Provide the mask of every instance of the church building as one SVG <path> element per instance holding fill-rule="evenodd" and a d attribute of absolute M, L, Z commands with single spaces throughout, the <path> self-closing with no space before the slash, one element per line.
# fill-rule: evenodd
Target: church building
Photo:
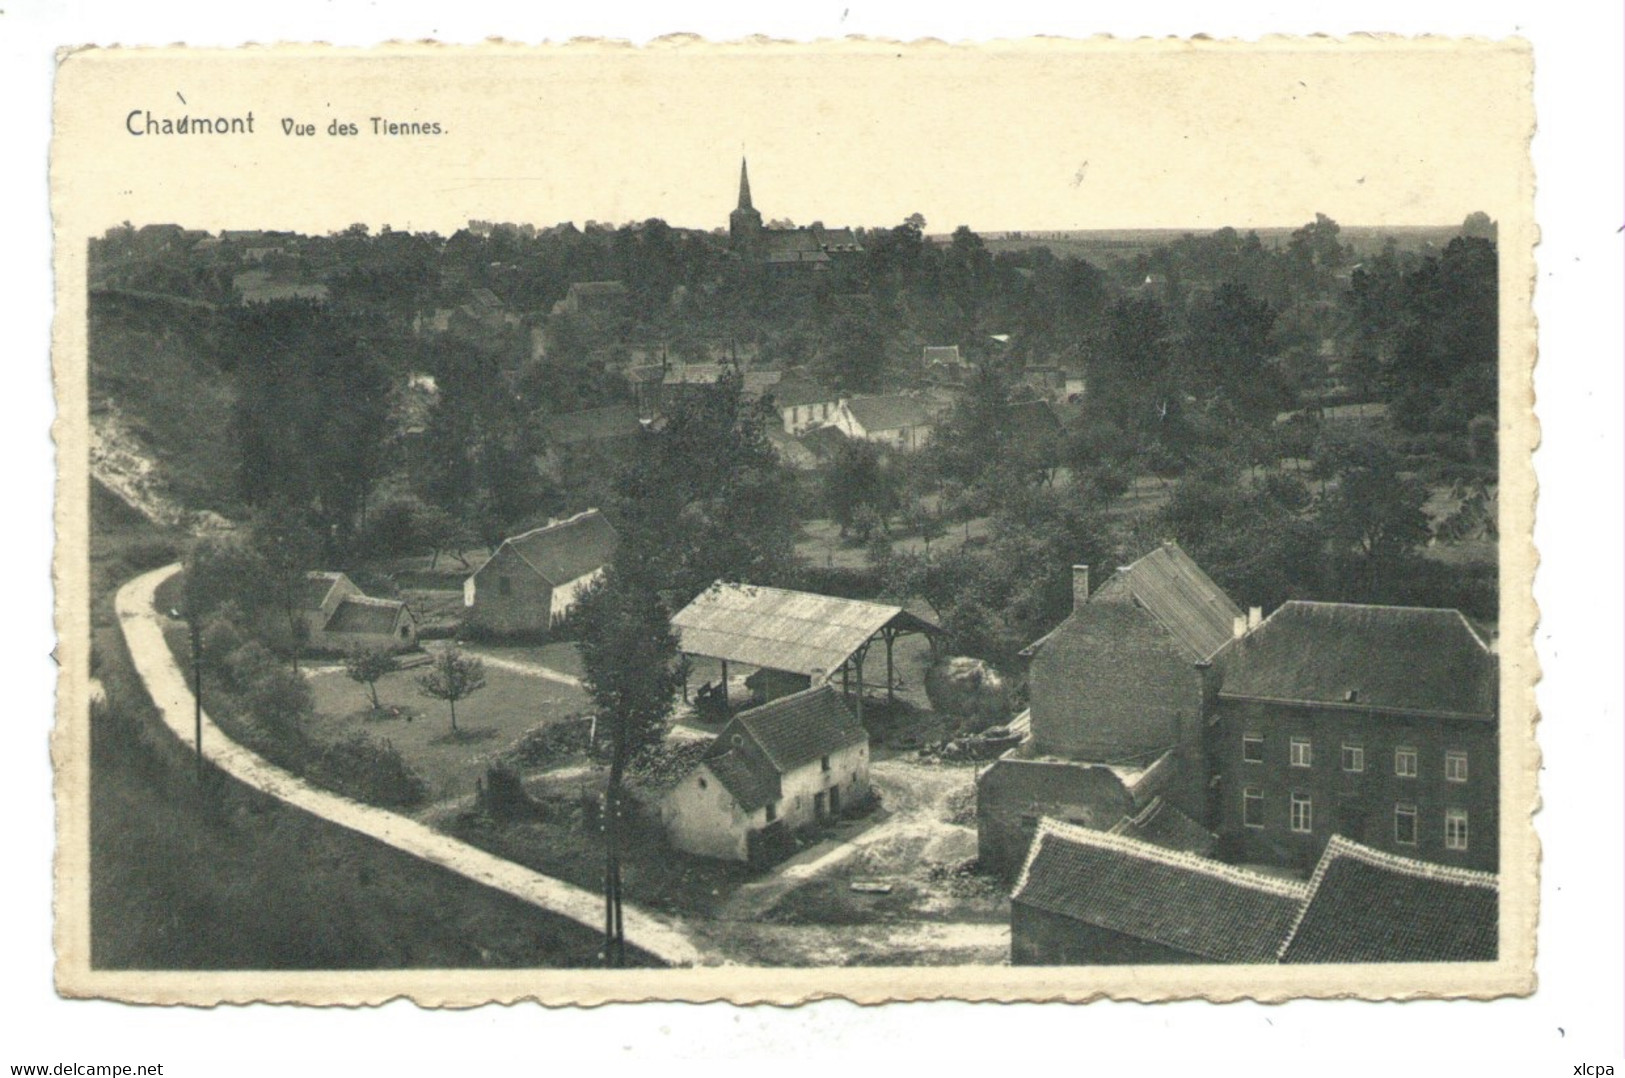
<path fill-rule="evenodd" d="M 753 206 L 746 162 L 742 159 L 737 207 L 730 214 L 730 250 L 741 260 L 781 269 L 826 269 L 840 257 L 862 254 L 863 249 L 852 228 L 827 228 L 819 222 L 805 227 L 775 228 L 764 227 L 761 213 Z"/>

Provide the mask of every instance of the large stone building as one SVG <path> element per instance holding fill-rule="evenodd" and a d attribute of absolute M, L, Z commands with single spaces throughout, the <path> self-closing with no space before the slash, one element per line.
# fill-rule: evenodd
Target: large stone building
<path fill-rule="evenodd" d="M 1450 610 L 1290 601 L 1230 645 L 1215 664 L 1216 682 L 1209 747 L 1223 849 L 1231 859 L 1309 868 L 1334 834 L 1395 854 L 1464 868 L 1494 870 L 1498 862 L 1498 664 L 1489 644 L 1458 611 Z"/>

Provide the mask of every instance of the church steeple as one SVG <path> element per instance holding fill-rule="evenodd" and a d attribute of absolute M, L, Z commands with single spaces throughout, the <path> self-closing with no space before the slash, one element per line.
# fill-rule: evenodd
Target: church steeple
<path fill-rule="evenodd" d="M 741 257 L 754 258 L 760 254 L 762 226 L 762 215 L 753 208 L 746 162 L 742 157 L 741 164 L 738 205 L 729 215 L 731 249 Z"/>
<path fill-rule="evenodd" d="M 737 209 L 743 211 L 753 211 L 746 159 L 742 157 L 741 164 L 740 183 Z"/>

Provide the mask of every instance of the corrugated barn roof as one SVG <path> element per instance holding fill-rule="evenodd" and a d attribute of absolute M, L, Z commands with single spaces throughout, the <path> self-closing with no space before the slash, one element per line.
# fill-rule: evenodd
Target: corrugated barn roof
<path fill-rule="evenodd" d="M 747 584 L 717 582 L 671 619 L 686 653 L 801 674 L 831 674 L 868 640 L 888 624 L 903 631 L 937 632 L 937 626 L 896 606 Z"/>

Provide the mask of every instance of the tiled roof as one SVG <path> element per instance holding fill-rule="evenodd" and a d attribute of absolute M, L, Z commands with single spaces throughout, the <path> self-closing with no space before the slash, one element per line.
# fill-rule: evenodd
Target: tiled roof
<path fill-rule="evenodd" d="M 761 586 L 717 581 L 672 618 L 683 652 L 795 673 L 828 676 L 841 667 L 852 654 L 884 626 L 935 630 L 935 626 L 895 606 Z"/>
<path fill-rule="evenodd" d="M 923 426 L 929 424 L 929 417 L 924 407 L 915 399 L 902 396 L 853 397 L 846 401 L 846 407 L 866 432 L 873 432 Z"/>
<path fill-rule="evenodd" d="M 824 684 L 782 697 L 739 714 L 717 735 L 720 743 L 730 734 L 730 727 L 737 725 L 753 738 L 781 775 L 853 745 L 866 742 L 869 736 L 844 703 L 839 692 L 832 685 Z"/>
<path fill-rule="evenodd" d="M 1457 610 L 1293 601 L 1283 605 L 1255 629 L 1229 647 L 1220 659 L 1223 675 L 1221 697 L 1298 702 L 1372 710 L 1444 716 L 1493 717 L 1496 711 L 1497 665 L 1494 655 Z"/>
<path fill-rule="evenodd" d="M 837 394 L 805 377 L 794 375 L 790 375 L 781 379 L 771 391 L 775 404 L 781 408 L 785 408 L 817 403 L 834 403 L 837 399 Z"/>
<path fill-rule="evenodd" d="M 1125 817 L 1110 829 L 1110 834 L 1125 836 L 1166 848 L 1204 856 L 1211 855 L 1216 841 L 1215 836 L 1178 809 L 1157 795 L 1138 814 Z"/>
<path fill-rule="evenodd" d="M 350 596 L 341 601 L 324 627 L 324 631 L 328 633 L 384 634 L 392 633 L 403 606 L 400 601 L 366 597 Z"/>
<path fill-rule="evenodd" d="M 726 748 L 704 761 L 743 811 L 750 812 L 780 797 L 779 774 L 761 757 L 739 749 Z"/>
<path fill-rule="evenodd" d="M 506 539 L 502 545 L 510 547 L 543 578 L 553 585 L 561 585 L 586 575 L 607 564 L 612 557 L 617 540 L 614 530 L 598 509 L 590 509 L 567 519 Z"/>
<path fill-rule="evenodd" d="M 1125 591 L 1146 610 L 1181 644 L 1194 660 L 1206 660 L 1233 638 L 1234 619 L 1243 614 L 1240 608 L 1171 540 L 1114 574 L 1090 599 L 1091 606 L 1098 600 L 1116 599 Z"/>
<path fill-rule="evenodd" d="M 1011 901 L 1216 962 L 1272 963 L 1308 891 L 1305 884 L 1263 876 L 1189 854 L 1170 850 L 1132 839 L 1047 820 L 1041 822 Z"/>
<path fill-rule="evenodd" d="M 1373 850 L 1336 835 L 1329 842 L 1311 880 L 1304 909 L 1278 951 L 1282 962 L 1494 961 L 1498 954 L 1498 881 L 1494 875 L 1426 863 Z"/>
<path fill-rule="evenodd" d="M 841 445 L 847 441 L 846 435 L 834 426 L 826 426 L 809 430 L 800 435 L 801 442 L 815 457 L 822 458 L 833 457 L 839 450 Z"/>
<path fill-rule="evenodd" d="M 550 416 L 543 425 L 547 440 L 557 445 L 564 445 L 631 437 L 637 434 L 641 428 L 636 409 L 627 405 L 614 405 L 606 407 Z"/>
<path fill-rule="evenodd" d="M 313 571 L 307 573 L 299 593 L 299 609 L 310 610 L 319 609 L 335 585 L 344 578 L 344 573 L 334 572 Z"/>

